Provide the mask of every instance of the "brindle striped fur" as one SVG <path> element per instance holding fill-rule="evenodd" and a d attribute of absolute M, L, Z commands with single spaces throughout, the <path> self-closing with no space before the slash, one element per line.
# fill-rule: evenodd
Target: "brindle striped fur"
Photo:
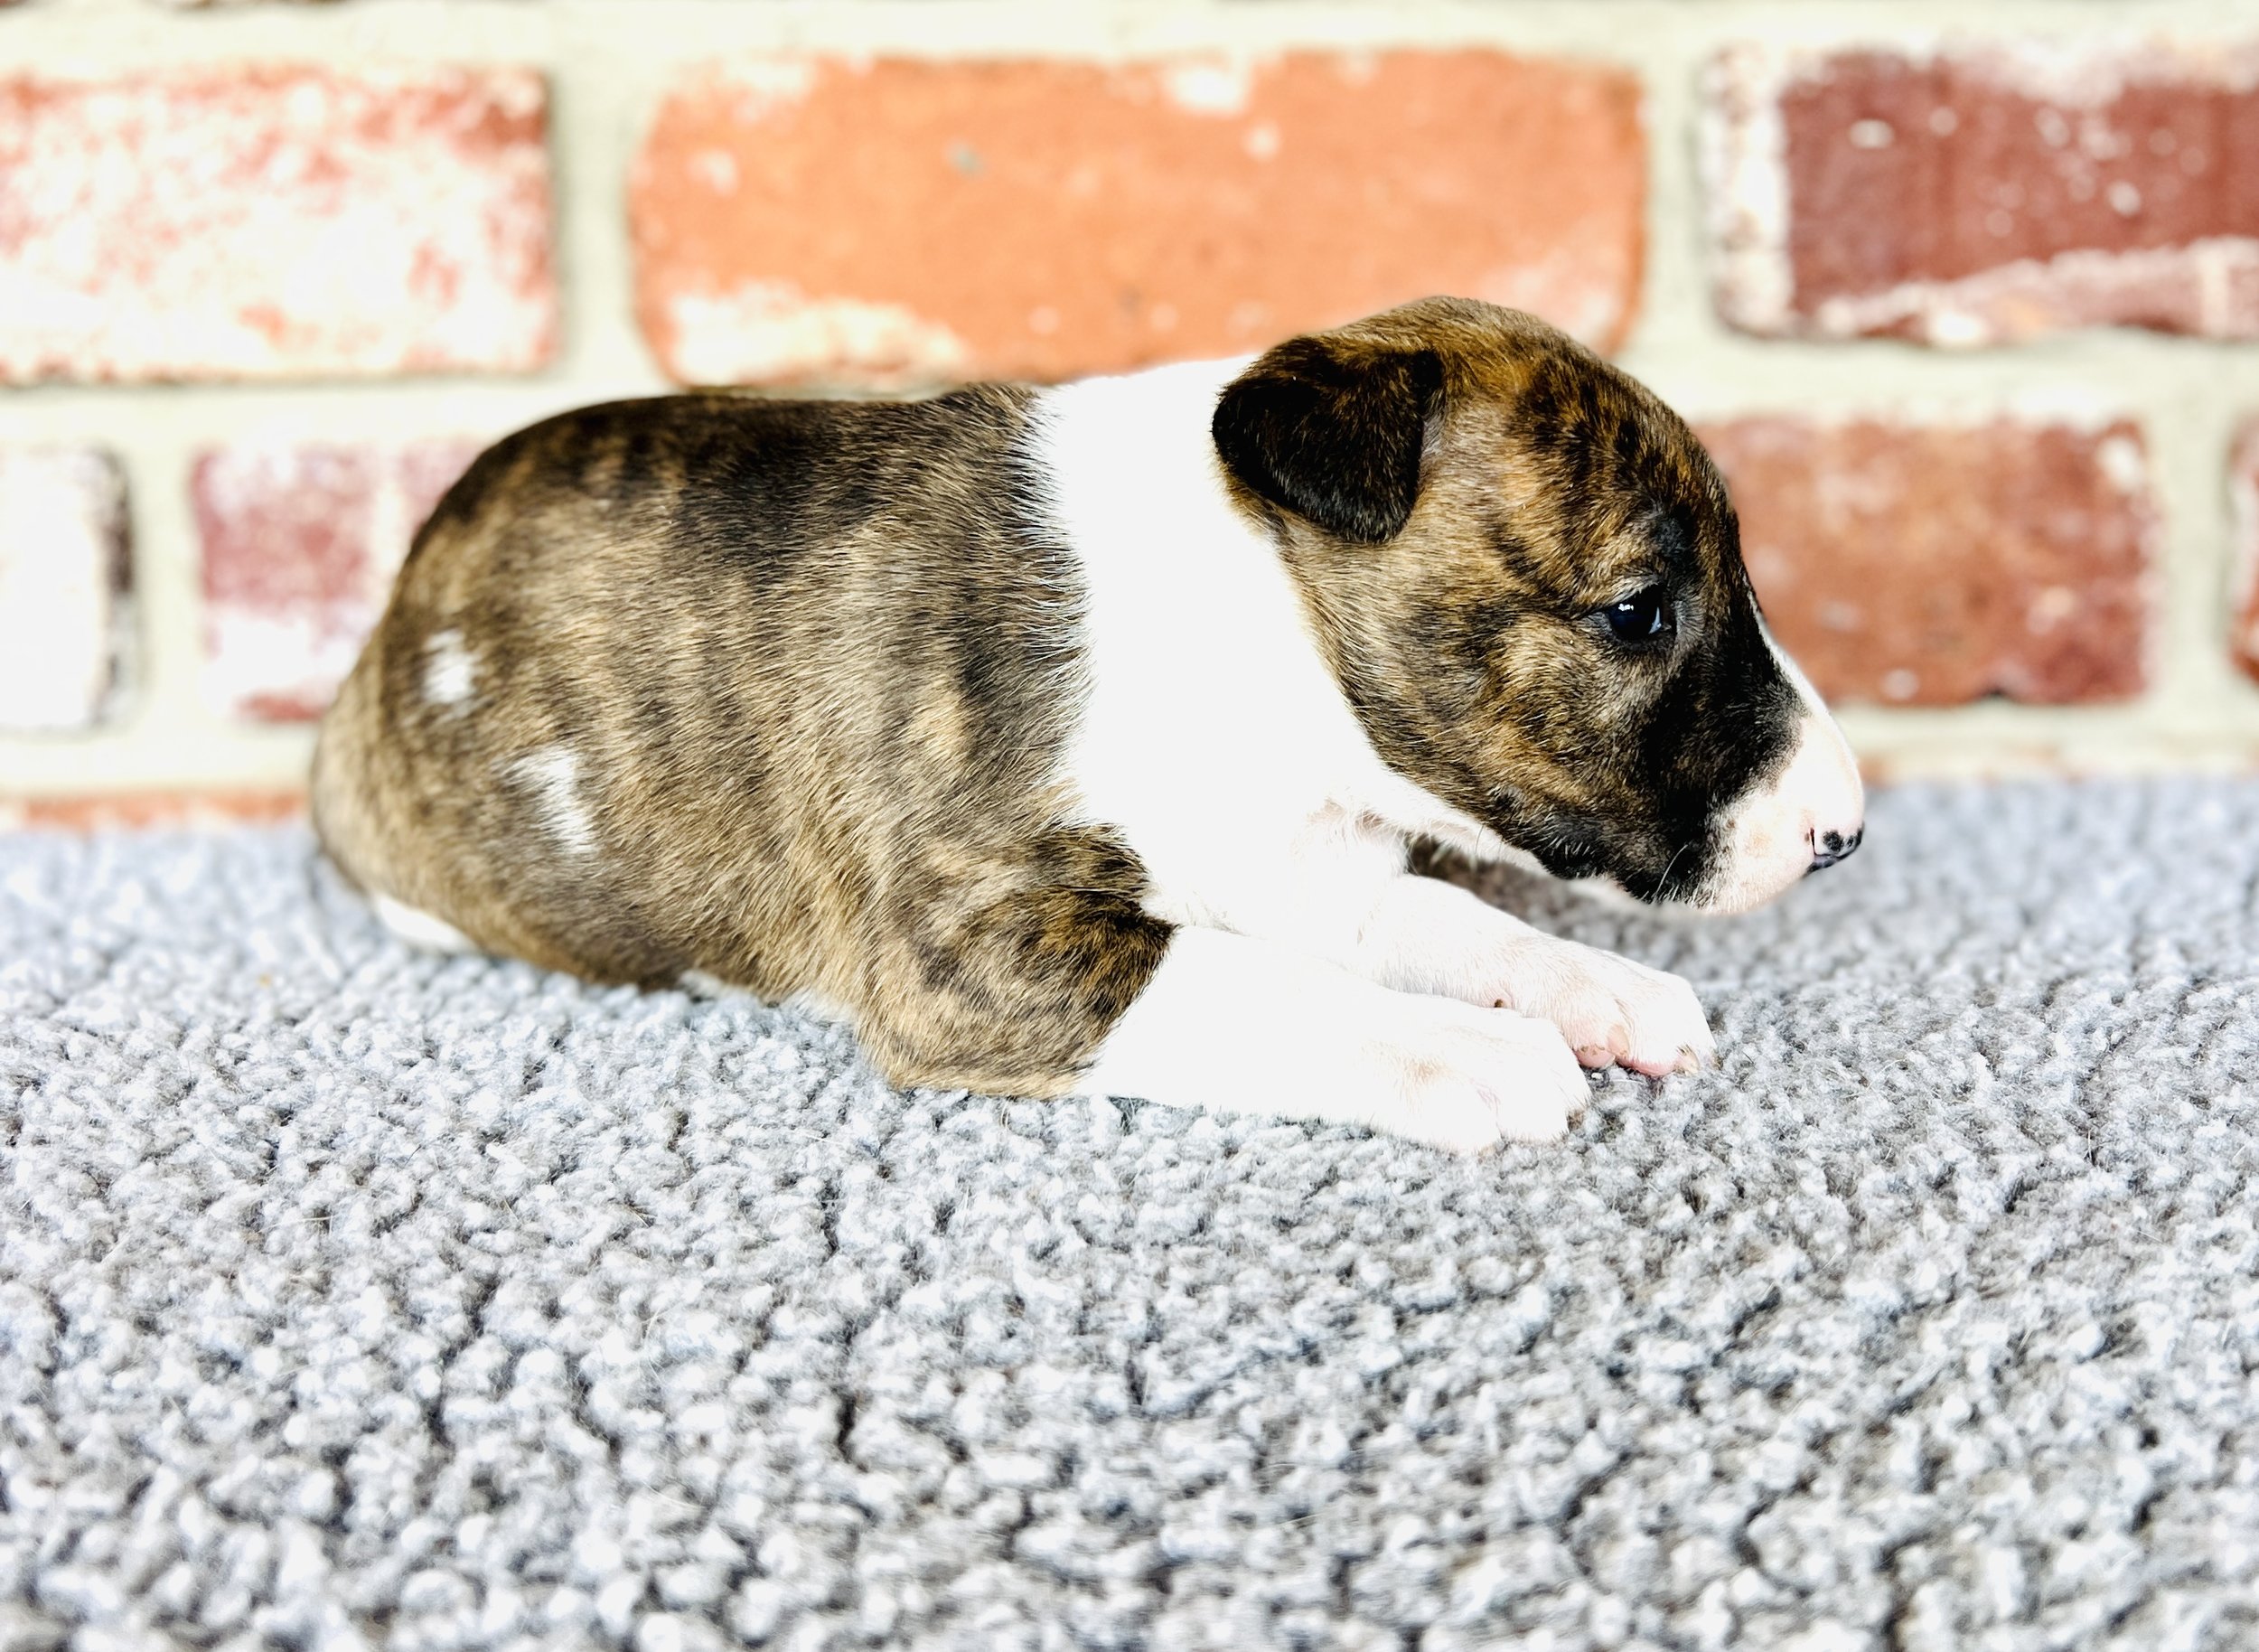
<path fill-rule="evenodd" d="M 1158 964 L 1172 932 L 1144 908 L 1145 870 L 1120 840 L 1074 819 L 1059 775 L 1078 700 L 1078 589 L 1024 442 L 1036 392 L 987 385 L 915 403 L 814 403 L 697 394 L 590 408 L 533 427 L 484 454 L 422 530 L 385 615 L 324 726 L 314 775 L 317 824 L 334 859 L 364 887 L 440 917 L 483 947 L 603 980 L 669 984 L 695 969 L 773 998 L 809 993 L 845 1007 L 891 1079 L 1041 1095 L 1066 1091 Z M 1795 708 L 1759 636 L 1723 485 L 1683 424 L 1639 387 L 1547 326 L 1491 307 L 1436 299 L 1279 348 L 1226 389 L 1214 431 L 1239 508 L 1269 523 L 1344 693 L 1385 762 L 1566 876 L 1606 871 L 1650 899 L 1695 887 L 1706 871 L 1711 811 L 1780 756 Z M 1702 645 L 1646 657 L 1606 644 L 1593 611 L 1645 581 L 1669 582 Z M 462 637 L 473 679 L 459 704 L 429 690 L 435 636 Z"/>
<path fill-rule="evenodd" d="M 1072 704 L 1073 596 L 1017 453 L 1029 393 L 985 386 L 921 403 L 790 403 L 696 395 L 588 408 L 520 432 L 482 456 L 419 534 L 386 615 L 325 723 L 314 768 L 316 822 L 335 860 L 361 884 L 446 919 L 482 946 L 596 979 L 666 984 L 696 969 L 772 997 L 810 992 L 849 1008 L 872 1056 L 895 1080 L 1042 1095 L 1064 1087 L 1157 964 L 1169 932 L 1140 910 L 1141 870 L 1106 832 L 1067 826 L 1051 781 Z M 596 840 L 586 853 L 560 852 L 527 760 L 558 749 L 576 754 L 576 784 Z M 431 703 L 423 689 L 428 638 L 453 629 L 471 641 L 476 702 L 465 711 Z"/>

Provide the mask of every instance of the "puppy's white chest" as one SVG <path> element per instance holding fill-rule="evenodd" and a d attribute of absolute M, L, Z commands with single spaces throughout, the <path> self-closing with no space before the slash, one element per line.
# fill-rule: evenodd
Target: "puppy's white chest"
<path fill-rule="evenodd" d="M 1236 926 L 1289 905 L 1319 862 L 1385 863 L 1401 852 L 1392 835 L 1362 818 L 1378 795 L 1409 788 L 1378 763 L 1312 639 L 1299 596 L 1274 546 L 1230 502 L 1207 430 L 1216 392 L 1238 365 L 1206 363 L 1066 387 L 1045 397 L 1037 436 L 1061 530 L 1080 565 L 1086 682 L 1061 775 L 1080 800 L 1082 817 L 1120 831 L 1151 878 L 1151 908 L 1174 921 Z"/>

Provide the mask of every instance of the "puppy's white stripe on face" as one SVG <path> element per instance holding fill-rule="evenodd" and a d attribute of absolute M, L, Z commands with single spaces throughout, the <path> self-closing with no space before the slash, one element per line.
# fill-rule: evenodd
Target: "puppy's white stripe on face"
<path fill-rule="evenodd" d="M 1766 641 L 1782 672 L 1795 689 L 1804 709 L 1789 758 L 1778 773 L 1751 788 L 1727 811 L 1720 823 L 1720 854 L 1711 883 L 1695 903 L 1705 910 L 1725 914 L 1747 911 L 1779 895 L 1812 869 L 1817 850 L 1833 835 L 1839 843 L 1855 842 L 1863 829 L 1863 791 L 1855 758 L 1823 702 L 1806 677 L 1765 629 Z"/>
<path fill-rule="evenodd" d="M 563 850 L 575 855 L 591 854 L 597 845 L 594 821 L 578 793 L 579 756 L 567 746 L 556 746 L 528 755 L 512 765 L 511 776 L 532 790 L 534 804 L 545 829 Z"/>
<path fill-rule="evenodd" d="M 464 648 L 462 631 L 450 628 L 433 633 L 426 643 L 423 687 L 426 702 L 461 713 L 469 709 L 473 701 L 477 669 L 477 660 Z"/>

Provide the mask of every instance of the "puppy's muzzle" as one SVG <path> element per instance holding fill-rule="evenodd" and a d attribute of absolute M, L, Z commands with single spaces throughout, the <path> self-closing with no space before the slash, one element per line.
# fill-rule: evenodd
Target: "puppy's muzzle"
<path fill-rule="evenodd" d="M 1863 839 L 1864 799 L 1855 760 L 1839 730 L 1814 697 L 1799 727 L 1793 753 L 1782 772 L 1751 788 L 1726 812 L 1720 833 L 1721 849 L 1712 880 L 1695 905 L 1717 914 L 1744 912 L 1775 897 L 1806 876 L 1847 859 Z"/>

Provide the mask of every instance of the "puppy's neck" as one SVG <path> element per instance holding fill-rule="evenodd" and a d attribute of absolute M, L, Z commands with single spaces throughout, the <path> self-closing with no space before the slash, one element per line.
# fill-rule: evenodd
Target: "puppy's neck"
<path fill-rule="evenodd" d="M 1219 840 L 1250 831 L 1269 837 L 1327 816 L 1367 823 L 1400 837 L 1435 836 L 1488 859 L 1507 851 L 1494 835 L 1387 766 L 1360 723 L 1341 670 L 1349 644 L 1337 602 L 1326 602 L 1275 518 L 1228 482 L 1209 431 L 1219 391 L 1246 367 L 1240 359 L 1176 365 L 1043 391 L 1032 419 L 1033 471 L 1050 479 L 1054 518 L 1078 568 L 1086 683 L 1063 776 L 1090 819 L 1120 825 L 1162 887 L 1198 884 Z"/>

